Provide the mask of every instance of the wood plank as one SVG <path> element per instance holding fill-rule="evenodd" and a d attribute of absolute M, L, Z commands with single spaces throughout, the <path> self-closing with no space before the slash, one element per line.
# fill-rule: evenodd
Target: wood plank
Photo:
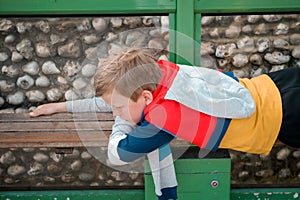
<path fill-rule="evenodd" d="M 45 141 L 47 142 L 43 142 L 35 143 L 37 142 L 17 143 L 4 143 L 0 145 L 0 148 L 4 149 L 7 148 L 65 148 L 84 147 L 107 147 L 107 145 L 108 143 L 103 141 L 102 143 L 96 142 L 95 141 L 85 142 L 84 144 L 80 141 L 76 141 L 61 143 L 63 142 Z"/>
<path fill-rule="evenodd" d="M 15 133 L 7 135 L 8 134 L 4 135 L 5 139 L 0 144 L 0 148 L 21 148 L 32 147 L 37 148 L 46 147 L 44 148 L 53 147 L 59 148 L 70 147 L 106 147 L 108 144 L 109 136 L 111 132 L 105 131 L 101 133 L 97 132 L 96 133 L 92 132 L 88 133 L 79 133 L 79 135 L 74 133 L 69 133 L 59 132 L 55 134 L 51 133 L 49 135 L 46 133 L 41 133 L 43 134 L 38 133 L 32 134 L 34 133 Z M 181 139 L 176 139 L 171 142 L 171 146 L 182 147 L 187 147 L 191 144 Z"/>
<path fill-rule="evenodd" d="M 0 148 L 15 147 L 66 147 L 75 146 L 73 147 L 84 146 L 107 146 L 108 140 L 109 134 L 110 136 L 111 131 L 79 131 L 77 132 L 14 132 L 6 133 L 8 132 L 0 133 L 1 139 Z"/>
<path fill-rule="evenodd" d="M 20 114 L 10 113 L 0 114 L 0 123 L 24 121 L 31 121 L 29 122 L 36 121 L 52 121 L 50 122 L 57 121 L 112 121 L 114 120 L 113 116 L 111 112 L 101 112 L 97 113 L 60 113 L 47 116 L 42 116 L 36 117 L 34 118 L 30 117 L 28 113 L 18 113 Z"/>
<path fill-rule="evenodd" d="M 87 122 L 67 122 L 63 121 L 63 122 L 59 121 L 51 122 L 32 122 L 26 121 L 28 122 L 20 122 L 4 123 L 0 123 L 0 133 L 3 132 L 15 132 L 20 131 L 18 132 L 31 131 L 37 131 L 54 132 L 68 130 L 72 131 L 81 130 L 111 130 L 114 122 L 113 121 Z"/>

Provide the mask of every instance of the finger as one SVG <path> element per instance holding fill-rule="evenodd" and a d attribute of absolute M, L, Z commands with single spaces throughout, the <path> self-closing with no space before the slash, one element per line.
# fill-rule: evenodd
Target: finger
<path fill-rule="evenodd" d="M 33 111 L 29 113 L 30 117 L 36 117 L 40 115 L 41 114 L 39 114 L 36 112 Z"/>
<path fill-rule="evenodd" d="M 42 115 L 41 109 L 42 110 L 41 108 L 43 107 L 37 107 L 37 108 L 28 114 L 32 117 L 36 117 Z"/>

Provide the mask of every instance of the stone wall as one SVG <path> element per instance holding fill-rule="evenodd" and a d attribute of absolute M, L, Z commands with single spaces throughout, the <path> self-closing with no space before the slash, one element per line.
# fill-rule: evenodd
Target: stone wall
<path fill-rule="evenodd" d="M 210 57 L 209 62 L 204 62 L 208 60 L 203 58 L 203 65 L 213 68 L 216 67 L 228 71 L 233 71 L 239 77 L 253 77 L 265 73 L 289 67 L 299 67 L 300 51 L 300 36 L 299 32 L 300 26 L 299 21 L 300 15 L 291 14 L 289 15 L 261 15 L 227 16 L 207 16 L 202 18 L 202 39 L 203 45 L 201 54 L 205 57 Z"/>
<path fill-rule="evenodd" d="M 145 47 L 166 49 L 168 42 L 167 35 L 155 28 L 161 27 L 161 17 L 118 17 L 114 18 L 21 18 L 0 19 L 0 64 L 1 74 L 0 89 L 1 93 L 0 100 L 0 104 L 1 112 L 22 112 L 34 106 L 48 102 L 53 102 L 94 97 L 94 91 L 90 83 L 91 79 L 100 60 L 108 56 L 110 52 L 120 47 Z"/>
<path fill-rule="evenodd" d="M 144 185 L 144 179 L 143 174 L 138 172 L 142 171 L 143 161 L 136 162 L 132 164 L 130 169 L 135 169 L 131 171 L 123 169 L 119 169 L 109 167 L 99 160 L 106 160 L 107 148 L 95 148 L 97 154 L 103 157 L 100 159 L 95 158 L 90 152 L 91 148 L 88 150 L 84 148 L 67 149 L 43 148 L 22 148 L 0 149 L 0 180 L 2 189 L 46 188 L 51 189 L 80 188 L 103 188 L 110 187 L 108 188 L 125 187 L 138 188 Z"/>
<path fill-rule="evenodd" d="M 167 49 L 168 45 L 168 18 L 164 16 L 142 17 L 106 17 L 96 18 L 92 17 L 60 18 L 0 18 L 0 113 L 27 112 L 44 103 L 94 97 L 94 93 L 91 83 L 91 79 L 99 62 L 117 48 L 127 46 L 134 46 Z M 253 77 L 263 73 L 289 67 L 299 67 L 300 51 L 300 15 L 292 14 L 288 15 L 257 15 L 235 16 L 206 16 L 202 18 L 201 36 L 202 40 L 201 54 L 201 66 L 228 71 L 233 71 L 237 77 Z M 57 154 L 54 149 L 0 149 L 0 181 L 2 186 L 12 187 L 37 186 L 130 186 L 143 184 L 142 175 L 134 173 L 124 174 L 106 167 L 84 149 L 76 149 L 72 154 Z M 276 146 L 268 157 L 230 151 L 232 158 L 232 183 L 238 184 L 277 183 L 287 182 L 299 183 L 300 166 L 299 159 L 299 150 L 283 146 Z"/>

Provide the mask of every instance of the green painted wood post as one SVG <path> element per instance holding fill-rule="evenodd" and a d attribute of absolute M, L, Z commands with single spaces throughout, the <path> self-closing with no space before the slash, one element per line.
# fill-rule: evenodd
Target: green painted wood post
<path fill-rule="evenodd" d="M 176 160 L 174 164 L 178 183 L 178 199 L 181 200 L 210 200 L 215 199 L 230 200 L 230 181 L 231 165 L 231 161 L 228 157 L 226 158 L 206 158 L 202 159 L 196 158 L 180 159 Z M 145 169 L 147 173 L 145 173 L 145 200 L 152 200 L 156 199 L 154 188 L 153 179 L 151 175 L 149 166 L 147 162 L 145 162 Z"/>
<path fill-rule="evenodd" d="M 194 65 L 195 61 L 195 53 L 194 49 L 195 45 L 194 46 L 195 40 L 194 41 L 195 35 L 194 33 L 195 29 L 194 23 L 195 25 L 194 8 L 194 0 L 177 0 L 175 24 L 176 24 L 175 30 L 176 36 L 175 44 L 176 54 L 176 63 L 185 64 L 189 64 Z"/>

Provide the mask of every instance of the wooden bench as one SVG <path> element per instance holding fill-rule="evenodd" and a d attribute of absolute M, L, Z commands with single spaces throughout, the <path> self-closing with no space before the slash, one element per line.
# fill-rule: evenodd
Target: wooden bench
<path fill-rule="evenodd" d="M 42 116 L 31 118 L 27 113 L 13 114 L 0 114 L 0 148 L 30 148 L 34 147 L 39 148 L 49 147 L 60 148 L 78 147 L 101 146 L 107 146 L 110 133 L 111 133 L 114 120 L 112 113 L 108 112 L 98 113 L 60 113 L 47 116 Z M 188 143 L 182 140 L 174 140 L 171 144 L 180 146 L 185 145 L 189 145 Z"/>
<path fill-rule="evenodd" d="M 112 113 L 61 113 L 48 116 L 43 116 L 32 118 L 26 113 L 22 114 L 0 114 L 0 148 L 39 147 L 53 147 L 60 148 L 90 146 L 107 146 L 108 137 L 111 132 L 114 121 Z"/>

